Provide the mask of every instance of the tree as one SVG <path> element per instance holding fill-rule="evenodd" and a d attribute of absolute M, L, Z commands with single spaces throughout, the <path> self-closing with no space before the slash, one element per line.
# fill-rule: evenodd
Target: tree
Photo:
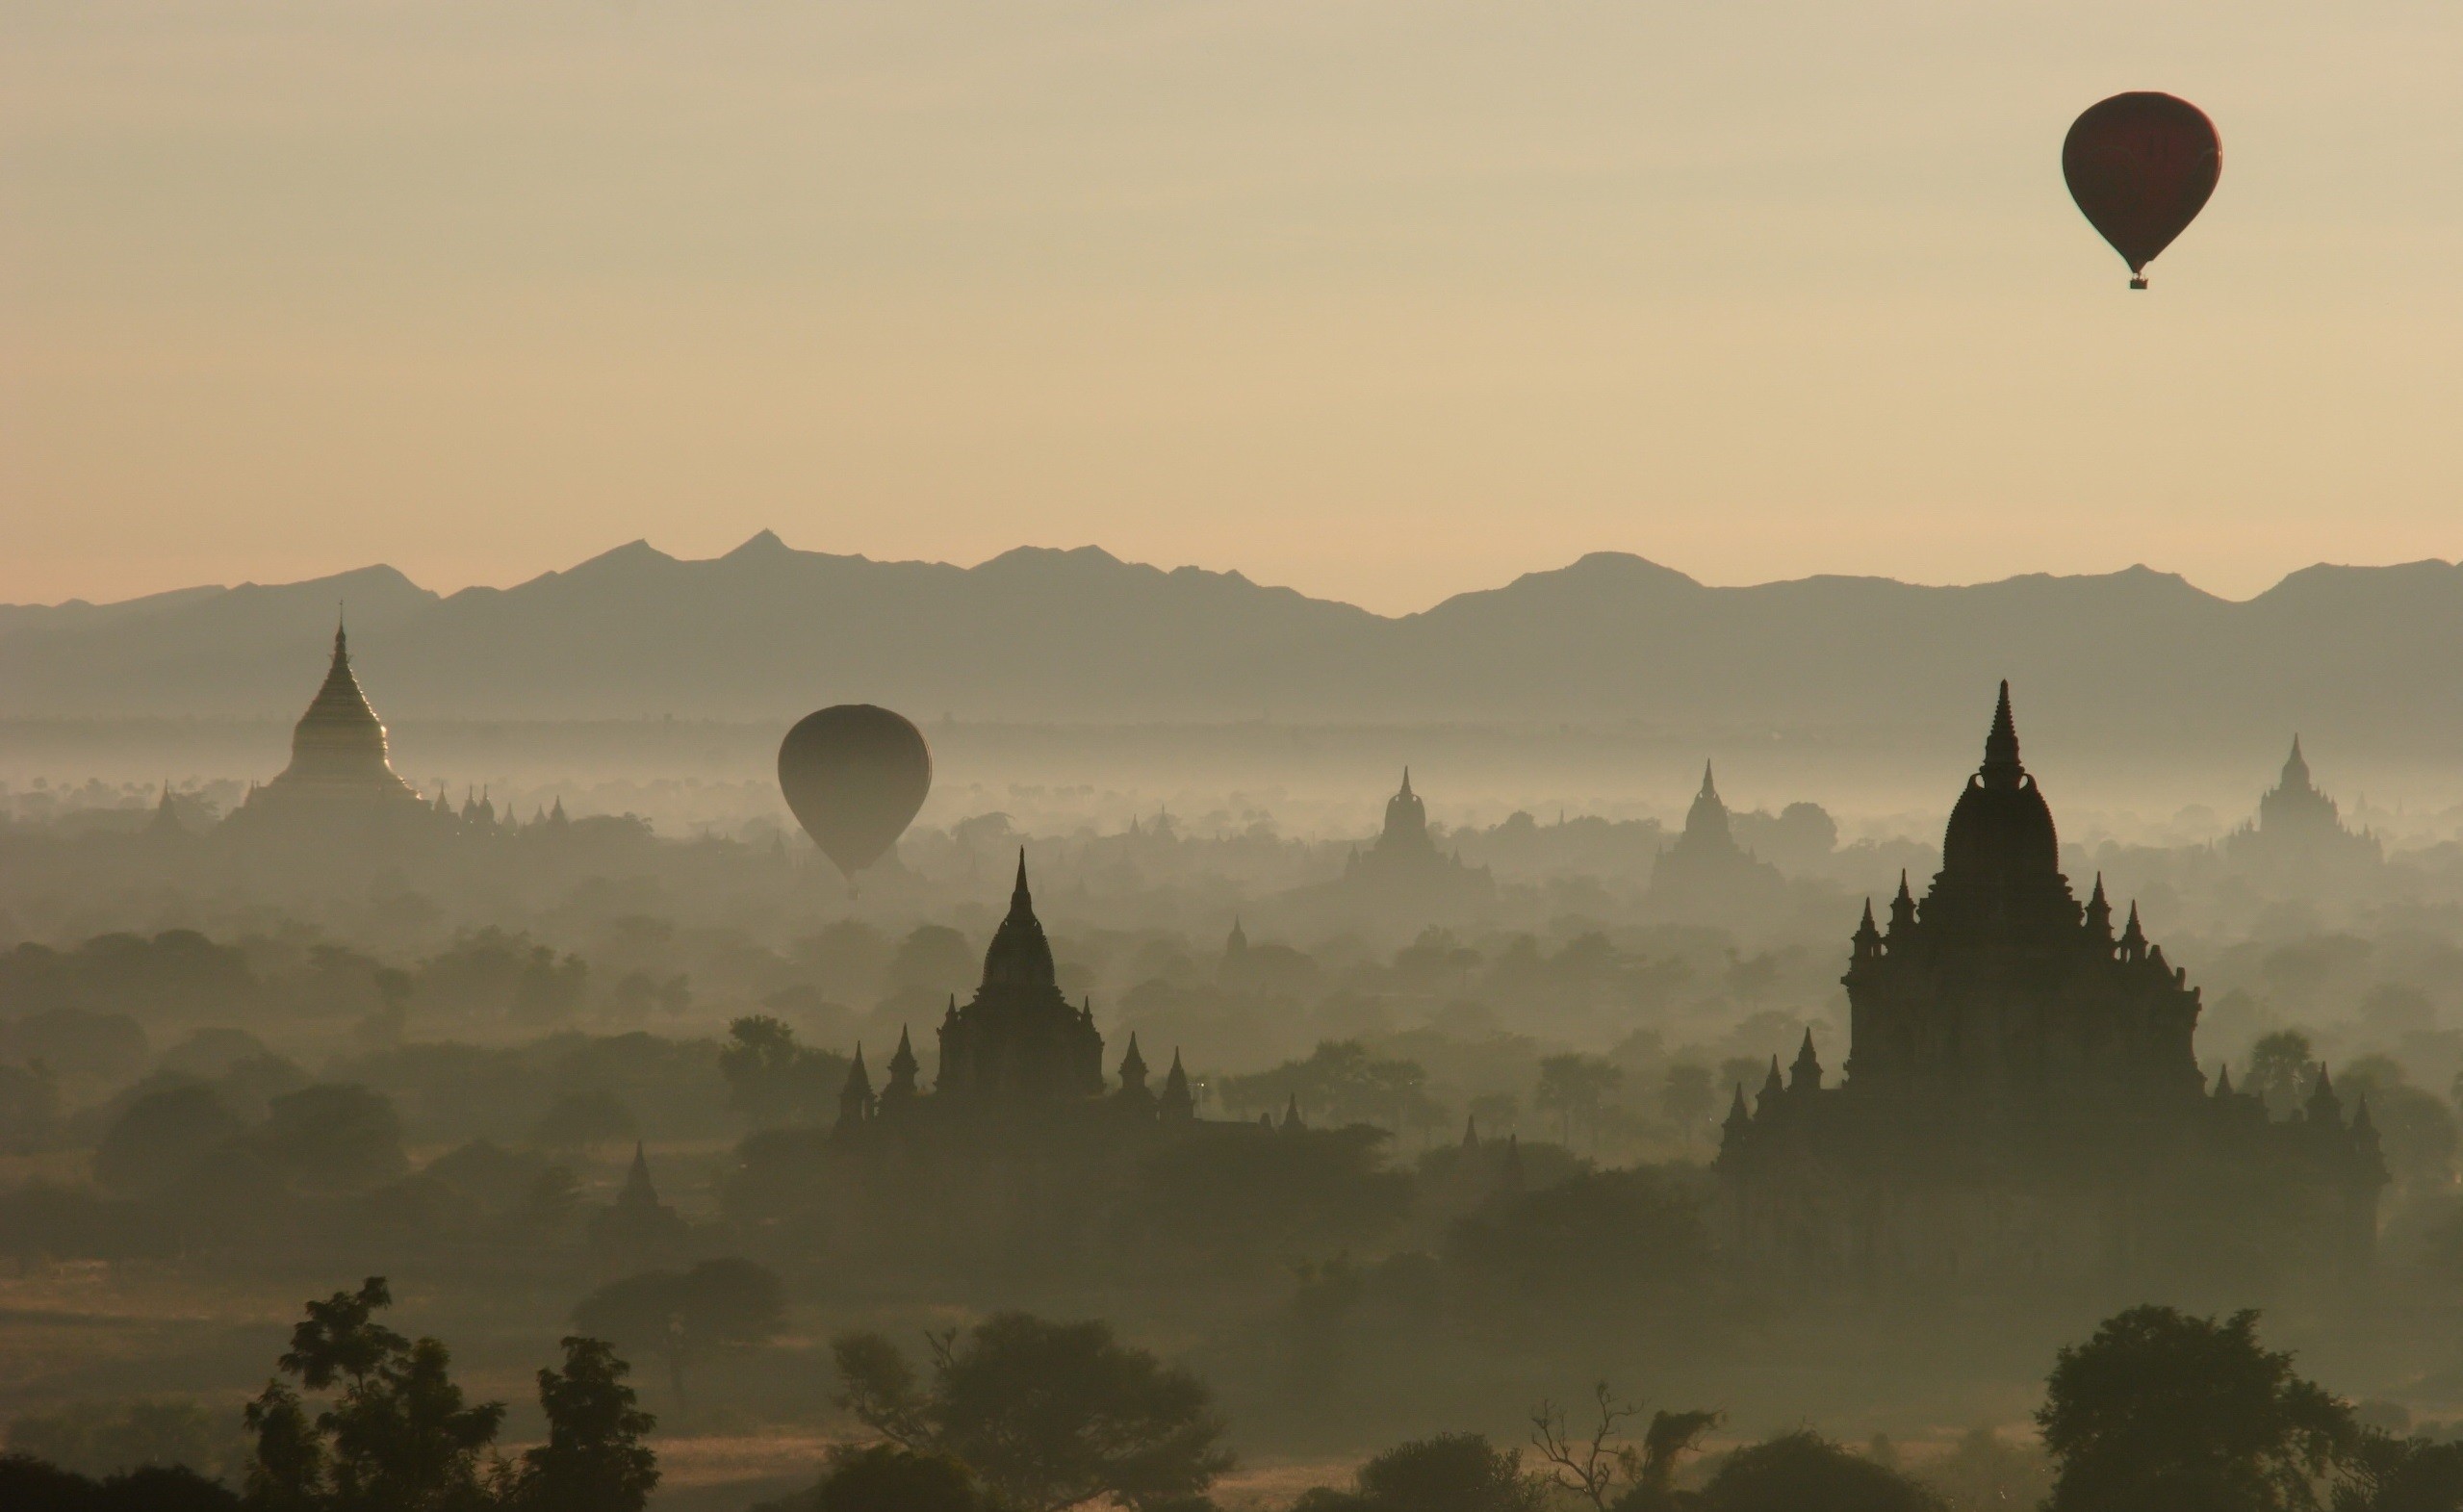
<path fill-rule="evenodd" d="M 2338 1090 L 2348 1102 L 2365 1098 L 2381 1140 L 2385 1160 L 2395 1180 L 2404 1186 L 2443 1190 L 2453 1178 L 2459 1133 L 2454 1114 L 2444 1099 L 2430 1091 L 2409 1085 L 2404 1067 L 2387 1056 L 2370 1054 L 2351 1063 L 2338 1080 Z"/>
<path fill-rule="evenodd" d="M 359 1085 L 314 1085 L 269 1100 L 268 1121 L 249 1137 L 259 1152 L 298 1189 L 314 1192 L 340 1193 L 365 1191 L 405 1174 L 409 1166 L 402 1147 L 400 1120 L 389 1097 Z"/>
<path fill-rule="evenodd" d="M 2061 1350 L 2038 1422 L 2057 1471 L 2047 1512 L 2276 1512 L 2315 1506 L 2312 1483 L 2356 1435 L 2348 1407 L 2293 1371 L 2291 1355 L 2263 1349 L 2254 1335 L 2258 1314 L 2245 1310 L 2220 1322 L 2144 1305 L 2108 1319 L 2089 1342 Z"/>
<path fill-rule="evenodd" d="M 843 1445 L 833 1449 L 824 1479 L 804 1505 L 813 1512 L 988 1512 L 988 1504 L 967 1467 L 945 1455 L 916 1453 L 892 1444 L 879 1443 L 859 1448 Z"/>
<path fill-rule="evenodd" d="M 1601 1057 L 1568 1054 L 1543 1059 L 1534 1098 L 1537 1107 L 1559 1115 L 1561 1141 L 1571 1144 L 1572 1130 L 1578 1123 L 1589 1129 L 1593 1145 L 1597 1146 L 1600 1116 L 1608 1095 L 1623 1078 L 1621 1069 Z"/>
<path fill-rule="evenodd" d="M 641 1442 L 656 1420 L 637 1407 L 634 1390 L 623 1382 L 629 1369 L 606 1342 L 583 1337 L 563 1338 L 565 1371 L 538 1371 L 539 1399 L 549 1425 L 549 1442 L 526 1451 L 512 1501 L 526 1512 L 640 1512 L 659 1478 L 654 1452 Z"/>
<path fill-rule="evenodd" d="M 1531 1442 L 1553 1484 L 1589 1501 L 1598 1512 L 1655 1512 L 1674 1506 L 1672 1482 L 1679 1459 L 1697 1447 L 1702 1436 L 1720 1422 L 1721 1414 L 1711 1411 L 1655 1412 L 1638 1446 L 1623 1435 L 1622 1424 L 1639 1418 L 1641 1407 L 1618 1400 L 1604 1380 L 1594 1386 L 1596 1414 L 1593 1427 L 1586 1434 L 1574 1431 L 1563 1409 L 1546 1400 L 1533 1412 Z"/>
<path fill-rule="evenodd" d="M 241 1133 L 242 1123 L 214 1091 L 205 1086 L 190 1083 L 169 1086 L 136 1098 L 114 1121 L 95 1149 L 94 1179 L 107 1189 L 126 1193 L 158 1192 L 187 1174 L 206 1153 Z"/>
<path fill-rule="evenodd" d="M 571 1091 L 557 1100 L 532 1127 L 528 1139 L 539 1148 L 560 1152 L 577 1152 L 632 1141 L 639 1137 L 638 1120 L 619 1097 L 603 1087 Z"/>
<path fill-rule="evenodd" d="M 1295 1100 L 1307 1117 L 1326 1127 L 1367 1122 L 1397 1130 L 1409 1126 L 1425 1126 L 1442 1117 L 1438 1106 L 1427 1092 L 1425 1068 L 1411 1060 L 1374 1058 L 1361 1039 L 1321 1040 L 1306 1060 L 1289 1061 L 1263 1072 L 1222 1078 L 1218 1090 L 1226 1108 L 1236 1113 L 1261 1111 L 1277 1114 Z"/>
<path fill-rule="evenodd" d="M 1695 1063 L 1679 1062 L 1667 1067 L 1661 1092 L 1661 1106 L 1669 1120 L 1678 1128 L 1689 1152 L 1707 1116 L 1717 1110 L 1717 1094 L 1709 1068 Z"/>
<path fill-rule="evenodd" d="M 27 1454 L 13 1452 L 0 1457 L 0 1506 L 14 1512 L 237 1512 L 241 1500 L 224 1487 L 185 1467 L 146 1467 L 95 1480 Z"/>
<path fill-rule="evenodd" d="M 0 1064 L 0 1151 L 14 1153 L 34 1151 L 52 1137 L 60 1110 L 60 1097 L 56 1080 L 46 1065 L 39 1062 L 23 1066 Z"/>
<path fill-rule="evenodd" d="M 833 1345 L 844 1388 L 841 1405 L 884 1439 L 915 1454 L 948 1454 L 975 1469 L 995 1498 L 1027 1512 L 1059 1512 L 1110 1495 L 1137 1508 L 1152 1508 L 1202 1492 L 1233 1463 L 1204 1383 L 1144 1351 L 1119 1344 L 1102 1322 L 1054 1323 L 1016 1312 L 992 1316 L 962 1338 L 957 1331 L 928 1336 L 933 1376 L 929 1393 L 919 1392 L 913 1371 L 895 1345 L 877 1334 L 843 1334 Z"/>
<path fill-rule="evenodd" d="M 330 1469 L 335 1501 L 344 1507 L 424 1512 L 470 1507 L 483 1502 L 480 1454 L 493 1444 L 505 1411 L 500 1403 L 467 1405 L 461 1389 L 449 1378 L 449 1353 L 440 1341 L 423 1336 L 346 1390 L 317 1424 L 331 1440 Z"/>
<path fill-rule="evenodd" d="M 2039 1507 L 2051 1488 L 2049 1468 L 2041 1449 L 2032 1443 L 2017 1444 L 2005 1440 L 1990 1426 L 1977 1426 L 1963 1434 L 1949 1452 L 1925 1463 L 1919 1473 L 1922 1480 L 1957 1507 Z"/>
<path fill-rule="evenodd" d="M 840 1058 L 798 1046 L 792 1028 L 773 1015 L 736 1017 L 730 1026 L 730 1041 L 720 1053 L 720 1068 L 729 1086 L 729 1106 L 750 1118 L 756 1127 L 822 1122 L 834 1110 L 845 1068 Z"/>
<path fill-rule="evenodd" d="M 392 1300 L 385 1279 L 372 1276 L 359 1290 L 310 1302 L 278 1367 L 312 1391 L 342 1388 L 334 1403 L 311 1421 L 297 1394 L 276 1379 L 247 1407 L 244 1420 L 259 1440 L 249 1481 L 250 1501 L 260 1507 L 304 1511 L 335 1506 L 369 1512 L 449 1512 L 484 1503 L 479 1456 L 492 1445 L 502 1421 L 501 1404 L 466 1405 L 462 1391 L 450 1379 L 449 1351 L 433 1337 L 409 1340 L 373 1320 L 373 1314 Z"/>
<path fill-rule="evenodd" d="M 1852 1452 L 1809 1431 L 1796 1431 L 1729 1453 L 1699 1497 L 1702 1512 L 1943 1512 L 1944 1504 L 1935 1494 L 1892 1470 Z"/>
<path fill-rule="evenodd" d="M 1382 1153 L 1389 1139 L 1381 1129 L 1359 1126 L 1294 1131 L 1272 1139 L 1167 1140 L 1142 1163 L 1125 1207 L 1129 1228 L 1163 1250 L 1197 1259 L 1213 1274 L 1242 1265 L 1280 1268 L 1293 1253 L 1324 1253 L 1378 1242 L 1407 1218 L 1414 1194 L 1411 1175 L 1389 1168 Z"/>
<path fill-rule="evenodd" d="M 183 1466 L 213 1478 L 242 1467 L 247 1451 L 228 1413 L 192 1400 L 140 1399 L 110 1402 L 74 1402 L 49 1412 L 18 1416 L 8 1427 L 8 1448 L 86 1476 L 110 1476 L 147 1467 Z"/>
<path fill-rule="evenodd" d="M 2241 1090 L 2259 1094 L 2270 1111 L 2279 1116 L 2297 1111 L 2307 1095 L 2314 1072 L 2314 1047 L 2309 1036 L 2297 1030 L 2281 1030 L 2261 1037 L 2252 1047 L 2249 1064 Z"/>
<path fill-rule="evenodd" d="M 2334 1512 L 2450 1512 L 2463 1505 L 2463 1442 L 2440 1442 L 2424 1437 L 2399 1438 L 2373 1429 L 2362 1434 L 2346 1449 L 2331 1504 Z"/>
<path fill-rule="evenodd" d="M 577 1305 L 572 1318 L 582 1334 L 610 1339 L 630 1348 L 659 1356 L 666 1363 L 679 1408 L 686 1407 L 688 1368 L 716 1350 L 760 1343 L 775 1335 L 784 1320 L 784 1290 L 775 1272 L 741 1257 L 703 1261 L 685 1271 L 650 1270 L 607 1284 Z"/>
<path fill-rule="evenodd" d="M 549 946 L 532 946 L 516 984 L 510 1017 L 516 1022 L 532 1025 L 551 1024 L 570 1017 L 581 1001 L 587 983 L 587 964 L 577 957 L 568 954 L 560 960 Z"/>
<path fill-rule="evenodd" d="M 1644 1168 L 1585 1172 L 1513 1199 L 1458 1223 L 1448 1238 L 1446 1254 L 1470 1274 L 1507 1293 L 1553 1305 L 1570 1296 L 1628 1298 L 1636 1287 L 1663 1286 L 1697 1276 L 1708 1262 L 1709 1245 L 1699 1194 L 1660 1170 Z"/>
<path fill-rule="evenodd" d="M 1369 1512 L 1537 1512 L 1545 1499 L 1540 1481 L 1521 1472 L 1519 1449 L 1501 1449 L 1479 1434 L 1452 1433 L 1406 1443 L 1368 1460 L 1358 1472 L 1356 1497 Z"/>

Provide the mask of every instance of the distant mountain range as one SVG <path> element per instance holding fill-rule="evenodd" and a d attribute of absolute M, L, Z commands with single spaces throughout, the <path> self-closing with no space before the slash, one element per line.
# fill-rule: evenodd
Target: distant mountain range
<path fill-rule="evenodd" d="M 919 717 L 1011 721 L 1639 722 L 1680 730 L 1981 730 L 1997 678 L 2014 679 L 2024 729 L 2059 727 L 2070 742 L 2112 749 L 2336 730 L 2347 749 L 2413 759 L 2463 753 L 2463 569 L 2437 560 L 2383 568 L 2310 567 L 2246 602 L 2223 600 L 2143 566 L 2093 577 L 2031 576 L 1963 588 L 1833 576 L 1738 588 L 1711 587 L 1630 554 L 1601 553 L 1394 619 L 1223 573 L 1128 564 L 1097 549 L 1013 551 L 971 568 L 796 551 L 766 531 L 715 560 L 678 560 L 639 541 L 515 587 L 433 594 L 385 566 L 288 585 L 194 588 L 109 605 L 0 606 L 0 717 L 286 715 L 302 706 L 321 673 L 337 602 L 346 602 L 361 678 L 388 719 L 788 718 L 827 702 L 885 702 Z"/>

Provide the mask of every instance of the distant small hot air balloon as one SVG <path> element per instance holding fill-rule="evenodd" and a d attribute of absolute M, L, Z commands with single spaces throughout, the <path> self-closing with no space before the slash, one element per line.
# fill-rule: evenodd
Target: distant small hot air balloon
<path fill-rule="evenodd" d="M 2142 269 L 2196 218 L 2218 184 L 2220 168 L 2220 141 L 2211 120 L 2196 107 L 2166 92 L 2133 91 L 2109 97 L 2082 113 L 2069 130 L 2063 148 L 2063 168 L 2071 195 L 2084 215 L 2131 267 L 2131 289 L 2147 288 Z"/>
<path fill-rule="evenodd" d="M 783 793 L 805 831 L 849 880 L 886 855 L 918 812 L 931 787 L 932 760 L 923 735 L 911 722 L 890 710 L 868 705 L 841 705 L 820 710 L 796 723 L 783 741 L 777 761 Z"/>

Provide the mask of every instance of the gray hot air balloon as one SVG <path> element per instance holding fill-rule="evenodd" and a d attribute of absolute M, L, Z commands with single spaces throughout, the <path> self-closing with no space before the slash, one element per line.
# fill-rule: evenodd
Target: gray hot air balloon
<path fill-rule="evenodd" d="M 841 705 L 820 710 L 796 723 L 783 741 L 777 761 L 783 794 L 806 832 L 850 881 L 887 853 L 919 811 L 932 784 L 932 760 L 924 736 L 912 723 L 891 710 L 868 705 Z"/>

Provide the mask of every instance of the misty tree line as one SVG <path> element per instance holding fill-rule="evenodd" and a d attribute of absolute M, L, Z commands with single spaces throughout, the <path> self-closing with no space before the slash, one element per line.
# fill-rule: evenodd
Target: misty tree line
<path fill-rule="evenodd" d="M 1803 1427 L 1751 1443 L 1717 1442 L 1725 1414 L 1709 1407 L 1644 1409 L 1601 1382 L 1578 1407 L 1538 1402 L 1519 1443 L 1467 1431 L 1433 1432 L 1368 1457 L 1346 1483 L 1302 1492 L 1291 1512 L 1935 1512 L 2037 1502 L 2047 1512 L 2444 1512 L 2463 1505 L 2463 1441 L 2376 1427 L 2258 1339 L 2256 1312 L 2215 1318 L 2143 1305 L 2108 1319 L 2089 1340 L 2061 1349 L 2035 1419 L 2039 1449 L 1977 1431 L 1944 1453 L 1911 1466 L 1883 1439 L 1856 1451 Z M 439 1339 L 405 1337 L 377 1320 L 393 1298 L 383 1277 L 309 1303 L 273 1375 L 241 1414 L 248 1445 L 228 1484 L 183 1466 L 153 1463 L 89 1477 L 14 1448 L 0 1463 L 0 1502 L 18 1512 L 639 1512 L 660 1478 L 651 1430 L 614 1347 L 584 1334 L 564 1338 L 562 1363 L 535 1374 L 545 1439 L 511 1454 L 500 1448 L 505 1407 L 468 1399 Z M 849 1331 L 833 1340 L 840 1413 L 855 1431 L 831 1449 L 816 1486 L 755 1512 L 1059 1512 L 1104 1503 L 1142 1512 L 1211 1512 L 1215 1486 L 1237 1463 L 1210 1388 L 1191 1371 L 1118 1340 L 1107 1325 L 1007 1313 L 923 1336 L 922 1362 L 880 1332 Z"/>

